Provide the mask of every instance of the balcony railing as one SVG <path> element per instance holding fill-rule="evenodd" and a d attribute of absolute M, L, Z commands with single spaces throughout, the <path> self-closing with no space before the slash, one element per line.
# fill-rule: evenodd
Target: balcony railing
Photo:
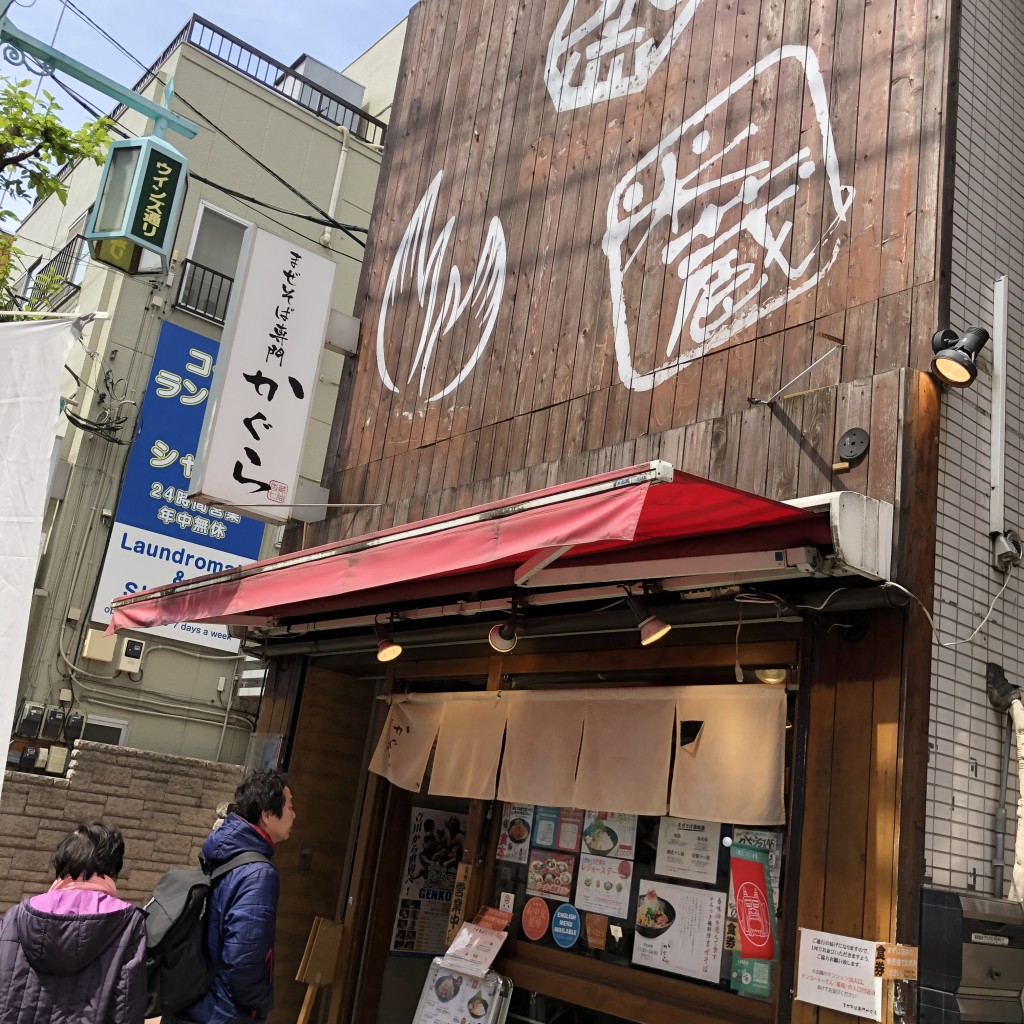
<path fill-rule="evenodd" d="M 218 325 L 224 325 L 232 284 L 234 279 L 190 260 L 184 260 L 181 267 L 181 279 L 175 306 Z"/>
<path fill-rule="evenodd" d="M 152 82 L 160 66 L 181 43 L 186 42 L 269 89 L 286 97 L 333 125 L 343 125 L 354 135 L 370 144 L 383 145 L 387 130 L 386 124 L 306 77 L 249 45 L 198 15 L 194 15 L 133 88 L 139 92 Z M 115 120 L 127 109 L 120 105 L 110 116 Z"/>
<path fill-rule="evenodd" d="M 84 236 L 76 235 L 48 262 L 39 268 L 33 276 L 28 296 L 28 307 L 36 311 L 59 308 L 79 291 L 90 256 L 87 242 Z"/>

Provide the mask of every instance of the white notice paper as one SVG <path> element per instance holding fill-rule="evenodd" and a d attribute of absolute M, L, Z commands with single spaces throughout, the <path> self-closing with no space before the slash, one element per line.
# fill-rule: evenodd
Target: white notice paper
<path fill-rule="evenodd" d="M 481 978 L 486 974 L 497 955 L 507 936 L 506 932 L 478 926 L 473 924 L 464 924 L 449 948 L 442 961 L 445 967 Z"/>
<path fill-rule="evenodd" d="M 874 975 L 875 942 L 801 928 L 796 999 L 845 1013 L 881 1021 L 882 980 Z"/>
<path fill-rule="evenodd" d="M 655 870 L 656 874 L 713 883 L 717 880 L 721 823 L 673 817 L 662 817 L 660 821 Z"/>

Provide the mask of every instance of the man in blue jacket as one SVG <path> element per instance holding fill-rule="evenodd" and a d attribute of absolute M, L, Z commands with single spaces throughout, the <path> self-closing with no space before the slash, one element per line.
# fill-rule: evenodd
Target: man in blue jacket
<path fill-rule="evenodd" d="M 273 1006 L 273 954 L 279 887 L 278 870 L 270 863 L 254 862 L 230 870 L 214 883 L 208 916 L 208 956 L 217 969 L 215 980 L 205 996 L 182 1015 L 201 1024 L 238 1024 L 264 1021 Z M 248 774 L 239 785 L 225 821 L 206 839 L 200 854 L 211 870 L 241 853 L 256 852 L 272 858 L 275 846 L 288 838 L 295 819 L 291 791 L 282 773 L 272 770 Z"/>

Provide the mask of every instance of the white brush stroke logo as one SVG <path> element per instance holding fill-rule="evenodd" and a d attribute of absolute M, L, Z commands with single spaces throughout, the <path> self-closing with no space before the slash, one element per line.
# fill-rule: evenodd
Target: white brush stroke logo
<path fill-rule="evenodd" d="M 459 319 L 471 308 L 473 322 L 466 348 L 477 339 L 455 376 L 425 400 L 434 402 L 449 394 L 467 377 L 481 357 L 493 333 L 505 285 L 506 265 L 506 243 L 503 228 L 497 216 L 491 219 L 476 269 L 464 294 L 460 268 L 450 261 L 448 251 L 457 218 L 451 217 L 433 241 L 431 235 L 438 196 L 444 171 L 439 171 L 424 194 L 412 217 L 398 248 L 385 290 L 377 332 L 376 351 L 378 371 L 385 386 L 395 393 L 413 386 L 421 398 L 431 381 L 431 371 L 439 342 L 449 336 Z M 405 378 L 401 386 L 394 381 L 400 374 L 389 369 L 389 355 L 385 343 L 388 313 L 409 289 L 422 311 L 422 324 Z M 416 319 L 411 300 L 401 314 L 412 322 Z M 389 354 L 395 365 L 402 354 L 404 344 L 400 344 Z M 447 256 L 449 264 L 446 281 L 442 279 Z M 400 337 L 403 333 L 400 327 L 394 333 Z"/>
<path fill-rule="evenodd" d="M 688 27 L 701 0 L 690 0 L 683 6 L 660 42 L 650 37 L 642 25 L 634 24 L 634 16 L 639 2 L 649 3 L 660 11 L 673 11 L 679 4 L 679 0 L 601 0 L 597 9 L 576 28 L 569 30 L 576 10 L 589 0 L 569 0 L 550 39 L 545 68 L 545 79 L 549 94 L 557 110 L 564 112 L 641 92 L 667 58 L 683 32 Z"/>
<path fill-rule="evenodd" d="M 611 195 L 603 249 L 608 258 L 618 376 L 629 389 L 646 392 L 679 373 L 687 365 L 816 284 L 837 259 L 843 239 L 828 240 L 850 211 L 854 188 L 841 184 L 824 83 L 815 54 L 805 46 L 785 46 L 762 59 L 654 147 L 617 183 Z M 775 80 L 763 92 L 771 96 L 780 84 L 785 61 L 798 63 L 817 130 L 805 128 L 793 153 L 773 153 L 771 125 L 762 144 L 762 127 L 752 119 L 730 139 L 711 137 L 716 122 L 721 135 L 724 112 L 709 122 L 712 115 L 761 75 L 774 72 Z M 640 283 L 651 257 L 676 271 L 665 278 L 665 305 L 678 293 L 674 319 L 660 337 L 631 336 L 626 296 L 627 281 L 633 281 L 632 295 L 640 296 Z M 776 93 L 779 112 L 806 101 L 787 92 Z M 725 164 L 746 158 L 746 166 L 727 172 Z M 821 212 L 820 221 L 810 225 L 809 215 Z M 790 238 L 796 225 L 803 243 Z M 766 146 L 767 157 L 758 159 L 761 145 Z M 820 192 L 818 204 L 805 201 Z M 775 103 L 769 105 L 769 117 L 774 119 Z M 649 245 L 660 246 L 649 257 Z"/>

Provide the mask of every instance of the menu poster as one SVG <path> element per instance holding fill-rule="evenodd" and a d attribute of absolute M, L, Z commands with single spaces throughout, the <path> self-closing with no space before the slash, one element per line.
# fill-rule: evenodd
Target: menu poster
<path fill-rule="evenodd" d="M 458 863 L 461 856 L 467 822 L 465 815 L 413 807 L 412 812 L 407 851 L 402 870 L 398 905 L 390 947 L 394 952 L 432 955 L 445 952 L 448 923 Z"/>
<path fill-rule="evenodd" d="M 569 900 L 571 895 L 575 861 L 575 856 L 542 849 L 531 849 L 528 865 L 527 884 L 526 892 L 530 895 L 541 896 L 565 902 Z"/>
<path fill-rule="evenodd" d="M 568 852 L 580 851 L 581 835 L 583 825 L 583 811 L 572 808 L 539 807 L 535 808 L 533 843 L 536 846 Z"/>
<path fill-rule="evenodd" d="M 782 831 L 757 829 L 734 826 L 732 832 L 733 843 L 766 851 L 768 855 L 768 863 L 773 905 L 776 909 L 776 914 L 780 913 L 779 894 L 781 875 L 783 840 Z M 727 917 L 736 917 L 736 912 L 730 884 Z"/>
<path fill-rule="evenodd" d="M 721 970 L 726 899 L 724 892 L 687 887 L 650 880 L 641 880 L 636 919 L 636 932 L 632 960 L 636 964 L 717 983 Z"/>
<path fill-rule="evenodd" d="M 614 918 L 627 918 L 630 910 L 630 882 L 633 866 L 630 861 L 600 856 L 581 854 L 576 893 L 576 904 L 579 909 L 607 915 Z"/>
<path fill-rule="evenodd" d="M 659 827 L 655 869 L 655 874 L 712 883 L 717 880 L 721 823 L 662 816 Z"/>
<path fill-rule="evenodd" d="M 623 813 L 611 813 L 604 811 L 585 811 L 583 820 L 584 826 L 582 836 L 583 844 L 591 854 L 629 859 L 633 861 L 635 854 L 637 823 L 637 816 Z"/>
<path fill-rule="evenodd" d="M 458 971 L 443 968 L 435 975 L 428 975 L 429 988 L 421 1002 L 416 1020 L 417 1024 L 462 1024 L 469 1020 L 480 1020 L 486 1017 L 492 1005 L 499 996 L 499 982 L 494 974 L 480 979 Z"/>
<path fill-rule="evenodd" d="M 497 851 L 497 859 L 522 864 L 527 862 L 533 828 L 534 805 L 504 803 L 502 812 L 501 829 L 499 836 Z"/>

